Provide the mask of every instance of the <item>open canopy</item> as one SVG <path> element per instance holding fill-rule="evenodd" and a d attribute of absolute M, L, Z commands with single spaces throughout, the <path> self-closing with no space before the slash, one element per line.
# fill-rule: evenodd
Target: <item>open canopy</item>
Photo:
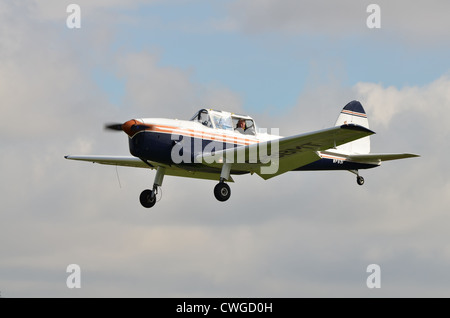
<path fill-rule="evenodd" d="M 210 109 L 201 109 L 189 120 L 193 121 L 198 122 L 205 126 L 213 129 L 217 129 L 230 131 L 234 131 L 245 134 L 252 135 L 256 135 L 256 126 L 253 119 L 249 116 L 230 113 L 230 112 L 214 110 Z M 239 128 L 237 123 L 241 120 L 245 122 L 245 129 Z"/>

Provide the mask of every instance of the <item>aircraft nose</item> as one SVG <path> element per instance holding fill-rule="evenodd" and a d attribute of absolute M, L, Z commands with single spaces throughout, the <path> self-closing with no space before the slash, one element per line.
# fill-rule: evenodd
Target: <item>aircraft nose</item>
<path fill-rule="evenodd" d="M 127 135 L 131 137 L 135 134 L 140 130 L 139 127 L 140 126 L 142 127 L 144 124 L 138 120 L 132 119 L 122 124 L 122 129 Z"/>

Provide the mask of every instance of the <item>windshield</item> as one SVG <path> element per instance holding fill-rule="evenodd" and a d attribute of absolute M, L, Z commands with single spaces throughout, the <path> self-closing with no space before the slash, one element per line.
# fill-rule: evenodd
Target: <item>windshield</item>
<path fill-rule="evenodd" d="M 216 128 L 219 129 L 228 130 L 232 130 L 232 120 L 230 115 L 223 114 L 217 113 L 212 113 L 211 111 L 210 115 L 213 121 Z"/>
<path fill-rule="evenodd" d="M 194 115 L 191 119 L 191 121 L 193 121 L 198 122 L 207 127 L 212 128 L 212 126 L 208 113 L 208 111 L 204 109 L 202 109 Z"/>

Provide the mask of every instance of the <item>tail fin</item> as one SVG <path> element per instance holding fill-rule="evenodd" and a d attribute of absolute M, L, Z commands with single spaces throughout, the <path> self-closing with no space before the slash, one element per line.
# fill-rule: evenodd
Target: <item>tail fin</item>
<path fill-rule="evenodd" d="M 369 129 L 369 123 L 365 112 L 360 102 L 355 100 L 348 103 L 342 110 L 336 122 L 335 126 L 339 126 L 347 124 L 356 124 L 364 127 Z M 369 136 L 338 146 L 336 149 L 339 153 L 346 154 L 366 154 L 370 153 L 370 138 Z"/>

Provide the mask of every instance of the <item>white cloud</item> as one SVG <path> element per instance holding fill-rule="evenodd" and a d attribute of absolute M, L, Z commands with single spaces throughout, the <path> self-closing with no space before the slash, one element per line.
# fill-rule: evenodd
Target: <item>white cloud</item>
<path fill-rule="evenodd" d="M 379 125 L 388 126 L 392 119 L 401 115 L 413 112 L 419 114 L 423 117 L 424 122 L 432 122 L 439 123 L 444 126 L 450 120 L 448 110 L 450 106 L 450 80 L 447 76 L 443 76 L 422 87 L 415 86 L 411 87 L 406 86 L 400 89 L 393 87 L 384 88 L 382 85 L 373 83 L 360 83 L 356 84 L 355 89 L 362 100 L 364 100 L 367 110 L 371 112 L 371 119 Z"/>

